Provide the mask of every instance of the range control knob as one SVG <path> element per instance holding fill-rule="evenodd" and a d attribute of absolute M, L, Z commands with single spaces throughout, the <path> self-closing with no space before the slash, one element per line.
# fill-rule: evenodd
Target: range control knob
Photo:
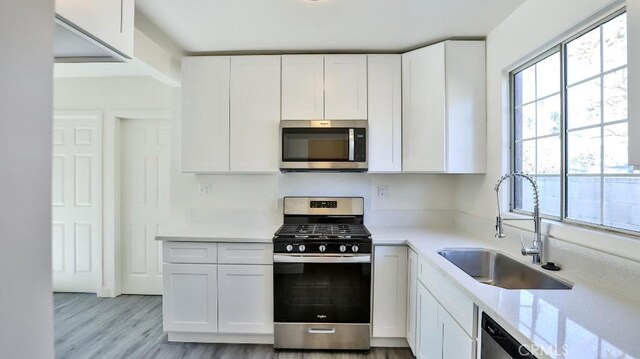
<path fill-rule="evenodd" d="M 324 245 L 320 245 L 319 247 L 319 251 L 321 252 L 325 252 L 326 250 L 326 246 Z"/>
<path fill-rule="evenodd" d="M 358 246 L 354 244 L 352 247 L 352 251 L 354 252 L 358 252 L 359 248 Z"/>
<path fill-rule="evenodd" d="M 306 247 L 305 246 L 304 244 L 300 244 L 298 248 L 300 252 L 304 252 Z"/>
<path fill-rule="evenodd" d="M 344 244 L 339 247 L 340 252 L 345 252 L 346 250 L 346 244 L 345 246 Z"/>
<path fill-rule="evenodd" d="M 293 245 L 289 244 L 287 245 L 286 246 L 286 250 L 287 252 L 291 252 L 293 249 Z"/>

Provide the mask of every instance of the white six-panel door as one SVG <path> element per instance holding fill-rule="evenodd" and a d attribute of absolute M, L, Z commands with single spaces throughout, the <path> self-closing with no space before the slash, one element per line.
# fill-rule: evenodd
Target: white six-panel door
<path fill-rule="evenodd" d="M 164 120 L 122 120 L 122 233 L 122 294 L 162 294 L 162 268 L 161 243 L 155 240 L 159 227 L 168 222 L 169 216 L 170 186 L 170 132 L 168 122 Z"/>
<path fill-rule="evenodd" d="M 58 117 L 54 118 L 52 176 L 52 257 L 53 287 L 54 291 L 71 292 L 98 292 L 101 285 L 101 271 L 102 197 L 101 126 L 99 116 L 78 116 Z"/>

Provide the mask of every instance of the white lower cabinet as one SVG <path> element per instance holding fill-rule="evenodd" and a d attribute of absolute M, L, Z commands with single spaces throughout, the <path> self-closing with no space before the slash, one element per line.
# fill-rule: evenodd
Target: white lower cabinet
<path fill-rule="evenodd" d="M 407 246 L 376 246 L 374 252 L 373 315 L 373 337 L 402 338 L 406 336 L 406 311 L 407 279 Z"/>
<path fill-rule="evenodd" d="M 219 333 L 240 333 L 269 334 L 273 333 L 273 265 L 218 265 L 218 274 Z"/>
<path fill-rule="evenodd" d="M 407 302 L 406 336 L 407 341 L 413 353 L 416 353 L 416 339 L 417 307 L 417 280 L 418 258 L 417 254 L 413 250 L 408 249 L 407 271 L 408 279 Z"/>
<path fill-rule="evenodd" d="M 419 359 L 471 359 L 475 358 L 475 339 L 469 336 L 440 303 L 436 299 L 423 284 L 418 283 L 418 303 L 417 346 L 416 357 Z"/>
<path fill-rule="evenodd" d="M 163 264 L 163 331 L 204 332 L 216 332 L 218 328 L 217 307 L 217 266 L 210 264 Z"/>
<path fill-rule="evenodd" d="M 417 359 L 426 359 L 443 358 L 442 353 L 442 347 L 441 332 L 438 320 L 439 303 L 423 285 L 418 282 L 417 289 L 417 328 L 416 355 Z"/>
<path fill-rule="evenodd" d="M 169 242 L 164 243 L 165 254 L 163 268 L 163 328 L 165 332 L 182 333 L 204 333 L 214 335 L 236 334 L 235 339 L 242 341 L 245 334 L 249 343 L 256 335 L 273 334 L 273 283 L 272 244 L 259 243 Z M 200 341 L 203 336 L 195 336 L 193 341 Z"/>
<path fill-rule="evenodd" d="M 475 358 L 475 340 L 470 337 L 457 323 L 449 313 L 441 306 L 438 307 L 438 323 L 442 333 L 441 346 L 442 358 L 463 358 Z"/>

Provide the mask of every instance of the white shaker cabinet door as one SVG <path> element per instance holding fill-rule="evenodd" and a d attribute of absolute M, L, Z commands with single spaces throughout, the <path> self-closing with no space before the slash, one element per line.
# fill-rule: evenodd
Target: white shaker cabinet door
<path fill-rule="evenodd" d="M 445 43 L 440 43 L 403 54 L 403 171 L 408 172 L 446 172 L 446 110 L 445 87 Z"/>
<path fill-rule="evenodd" d="M 376 246 L 374 257 L 374 288 L 373 311 L 373 337 L 400 337 L 404 338 L 406 335 L 406 310 L 407 280 L 407 248 L 404 246 Z"/>
<path fill-rule="evenodd" d="M 282 56 L 282 120 L 315 120 L 324 118 L 324 55 L 289 55 L 287 56 Z"/>
<path fill-rule="evenodd" d="M 219 329 L 221 333 L 238 333 L 269 334 L 273 333 L 273 265 L 219 265 L 218 281 L 219 299 Z"/>
<path fill-rule="evenodd" d="M 441 327 L 442 339 L 442 358 L 471 359 L 475 358 L 475 341 L 464 331 L 447 311 L 441 306 L 439 306 L 438 317 L 439 323 L 439 327 Z"/>
<path fill-rule="evenodd" d="M 237 56 L 231 58 L 230 93 L 230 168 L 231 172 L 277 172 L 279 167 L 279 152 L 280 90 L 280 56 Z"/>
<path fill-rule="evenodd" d="M 438 318 L 438 311 L 440 306 L 436 299 L 431 294 L 422 284 L 418 283 L 417 294 L 417 310 L 418 314 L 417 331 L 417 350 L 416 359 L 426 359 L 443 358 L 442 353 L 442 330 Z M 457 357 L 450 357 L 457 359 Z"/>
<path fill-rule="evenodd" d="M 182 172 L 206 173 L 229 172 L 229 95 L 230 57 L 185 57 L 182 63 L 182 107 L 181 130 L 181 166 Z"/>
<path fill-rule="evenodd" d="M 416 347 L 417 313 L 417 288 L 418 282 L 417 278 L 418 260 L 418 256 L 413 250 L 409 249 L 408 252 L 407 268 L 408 276 L 407 305 L 406 336 L 408 343 L 413 353 L 416 354 Z"/>
<path fill-rule="evenodd" d="M 369 143 L 368 160 L 370 173 L 381 172 L 381 173 L 402 172 L 402 93 L 402 62 L 401 55 L 391 54 L 383 55 L 368 55 L 368 133 Z"/>
<path fill-rule="evenodd" d="M 325 99 L 325 119 L 334 120 L 362 120 L 367 119 L 367 55 L 325 55 L 325 79 L 324 83 Z"/>
<path fill-rule="evenodd" d="M 95 0 L 91 1 L 81 0 L 56 0 L 55 5 L 56 15 L 80 30 L 80 31 L 88 34 L 121 53 L 130 58 L 133 57 L 134 23 L 134 0 Z"/>
<path fill-rule="evenodd" d="M 163 331 L 184 332 L 217 332 L 218 328 L 217 303 L 217 266 L 209 264 L 163 264 Z"/>

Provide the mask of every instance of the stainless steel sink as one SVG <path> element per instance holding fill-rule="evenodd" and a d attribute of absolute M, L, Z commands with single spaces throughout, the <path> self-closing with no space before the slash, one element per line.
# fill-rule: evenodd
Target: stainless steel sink
<path fill-rule="evenodd" d="M 438 252 L 438 253 L 470 276 L 482 283 L 507 289 L 571 289 L 572 285 L 563 282 L 528 266 L 500 252 L 486 249 L 444 249 Z"/>

